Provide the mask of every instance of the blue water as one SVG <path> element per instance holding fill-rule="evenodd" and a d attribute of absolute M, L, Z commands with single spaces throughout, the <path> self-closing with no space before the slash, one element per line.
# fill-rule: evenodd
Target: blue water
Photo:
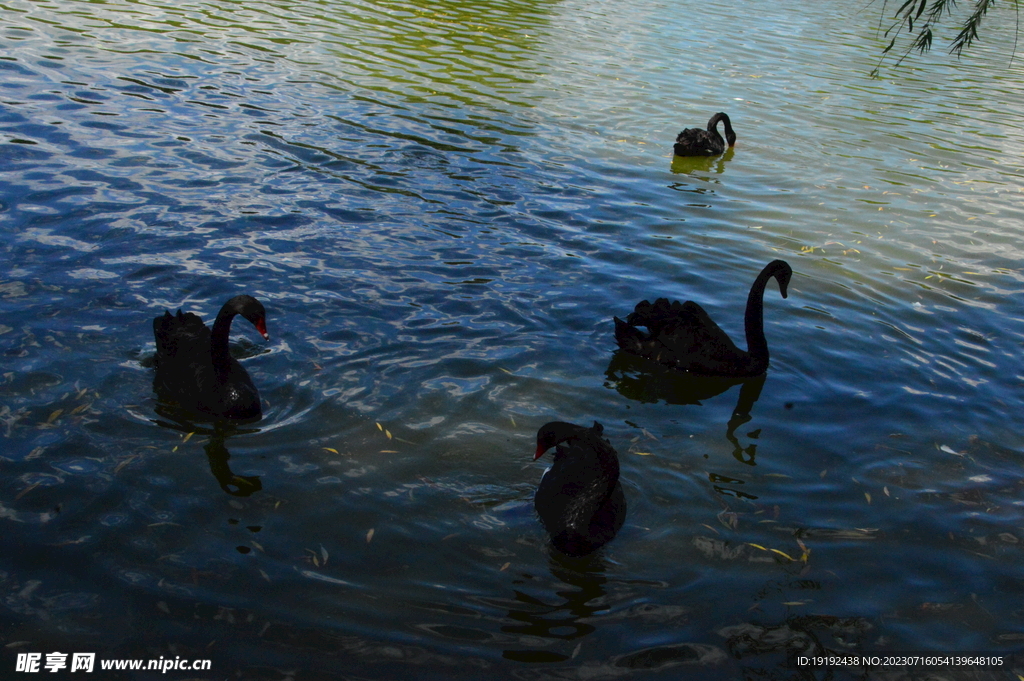
<path fill-rule="evenodd" d="M 742 13 L 684 3 L 246 3 L 17 2 L 0 12 L 0 640 L 0 668 L 12 670 L 18 652 L 91 651 L 104 658 L 206 658 L 213 670 L 160 678 L 328 679 L 453 678 L 806 678 L 790 656 L 821 651 L 1019 651 L 1022 639 L 1020 370 L 1024 309 L 1020 293 L 1021 66 L 1005 57 L 1013 31 L 994 22 L 981 48 L 958 62 L 938 52 L 869 78 L 885 41 L 874 32 L 878 14 L 834 2 L 784 8 L 757 1 Z M 697 300 L 742 347 L 742 307 L 756 272 L 777 257 L 795 269 L 787 300 L 770 283 L 764 304 L 771 368 L 747 421 L 732 418 L 741 387 L 705 394 L 613 364 L 612 317 L 657 296 Z M 211 322 L 223 301 L 245 292 L 267 306 L 269 343 L 238 319 L 231 343 L 265 399 L 262 422 L 227 434 L 162 415 L 152 389 L 153 317 L 182 307 Z M 592 557 L 572 561 L 552 551 L 531 506 L 544 461 L 532 462 L 537 427 L 552 419 L 601 424 L 619 454 L 629 514 L 620 536 Z M 740 142 L 719 160 L 672 160 L 671 140 L 720 109 L 730 112 Z M 1013 679 L 1023 666 L 978 672 Z"/>

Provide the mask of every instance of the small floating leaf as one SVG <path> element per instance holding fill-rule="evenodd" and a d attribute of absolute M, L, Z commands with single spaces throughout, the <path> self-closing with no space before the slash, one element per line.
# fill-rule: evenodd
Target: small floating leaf
<path fill-rule="evenodd" d="M 506 562 L 500 569 L 499 571 L 504 571 L 509 568 L 511 564 L 510 562 Z"/>
<path fill-rule="evenodd" d="M 320 545 L 321 551 L 321 555 L 324 565 L 326 565 L 328 561 L 328 553 L 327 551 L 322 544 Z"/>
<path fill-rule="evenodd" d="M 887 487 L 888 486 L 884 486 L 883 489 L 883 491 L 887 497 L 890 496 L 891 496 Z"/>
<path fill-rule="evenodd" d="M 130 463 L 141 456 L 137 454 L 133 454 L 120 462 L 115 468 L 113 472 L 115 475 L 123 468 Z"/>
<path fill-rule="evenodd" d="M 323 447 L 324 450 L 334 454 L 339 454 L 338 450 L 334 449 L 335 448 Z"/>
<path fill-rule="evenodd" d="M 871 504 L 872 498 L 869 492 L 864 492 L 864 495 L 867 501 L 867 503 Z"/>
<path fill-rule="evenodd" d="M 47 424 L 51 424 L 58 418 L 62 415 L 64 409 L 57 409 L 50 414 L 46 422 Z"/>
<path fill-rule="evenodd" d="M 264 553 L 265 553 L 265 551 L 264 547 L 257 542 L 250 539 L 250 543 L 258 550 Z"/>
<path fill-rule="evenodd" d="M 637 451 L 639 452 L 633 452 L 636 454 L 642 456 L 647 456 L 651 455 L 651 452 L 641 452 Z"/>
<path fill-rule="evenodd" d="M 498 369 L 510 375 L 515 375 L 513 372 L 503 367 L 500 367 L 499 365 Z"/>
<path fill-rule="evenodd" d="M 17 496 L 16 494 L 15 500 L 18 500 L 33 490 L 41 484 L 36 482 L 21 492 Z"/>
<path fill-rule="evenodd" d="M 372 528 L 367 532 L 366 537 L 366 543 L 370 543 L 374 535 L 375 530 Z"/>
<path fill-rule="evenodd" d="M 396 450 L 379 450 L 379 453 L 400 453 Z"/>
<path fill-rule="evenodd" d="M 389 440 L 392 439 L 392 435 L 389 430 L 385 429 L 384 432 L 387 437 Z"/>
<path fill-rule="evenodd" d="M 382 431 L 384 430 L 382 425 L 378 422 L 375 422 L 379 430 Z"/>
<path fill-rule="evenodd" d="M 183 438 L 182 444 L 184 444 L 188 442 L 192 437 L 195 433 L 194 431 L 189 433 Z"/>
<path fill-rule="evenodd" d="M 751 543 L 748 542 L 749 545 L 756 548 L 764 551 L 768 551 L 769 550 L 760 545 Z"/>
<path fill-rule="evenodd" d="M 784 552 L 780 550 L 776 549 L 769 549 L 770 551 L 780 555 L 784 557 L 793 562 L 795 562 L 793 558 Z"/>
<path fill-rule="evenodd" d="M 514 417 L 510 416 L 510 420 L 513 426 L 513 427 L 517 427 L 516 421 L 515 421 Z"/>

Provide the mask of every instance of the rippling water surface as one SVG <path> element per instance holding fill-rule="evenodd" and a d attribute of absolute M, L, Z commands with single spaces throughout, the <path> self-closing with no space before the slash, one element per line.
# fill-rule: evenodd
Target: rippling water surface
<path fill-rule="evenodd" d="M 106 658 L 210 658 L 213 678 L 277 679 L 803 678 L 791 655 L 827 651 L 1017 651 L 1024 641 L 1022 396 L 1022 67 L 1003 53 L 1014 33 L 992 22 L 982 48 L 959 62 L 937 53 L 870 80 L 881 46 L 876 15 L 854 3 L 746 3 L 742 12 L 698 3 L 481 0 L 470 2 L 12 2 L 0 12 L 0 642 L 8 671 L 18 652 L 93 651 Z M 764 301 L 772 366 L 747 417 L 733 417 L 741 387 L 697 389 L 615 358 L 611 319 L 656 296 L 698 300 L 739 341 L 746 293 L 760 267 L 781 257 L 796 271 L 785 301 L 771 283 Z M 269 344 L 240 320 L 232 344 L 264 396 L 264 420 L 228 433 L 162 416 L 152 391 L 152 317 L 179 306 L 211 320 L 225 299 L 247 291 L 267 306 Z M 531 507 L 542 465 L 531 461 L 537 427 L 552 419 L 601 424 L 619 453 L 630 515 L 617 539 L 596 554 L 573 561 L 552 551 Z M 721 159 L 672 159 L 673 136 L 722 109 L 732 116 L 740 142 Z"/>

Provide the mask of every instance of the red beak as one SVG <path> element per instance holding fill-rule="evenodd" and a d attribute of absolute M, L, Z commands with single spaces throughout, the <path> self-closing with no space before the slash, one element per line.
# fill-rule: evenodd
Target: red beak
<path fill-rule="evenodd" d="M 538 445 L 534 459 L 535 461 L 540 458 L 544 454 L 546 450 L 542 448 L 542 445 Z"/>
<path fill-rule="evenodd" d="M 263 319 L 259 319 L 255 326 L 257 330 L 262 336 L 265 340 L 269 340 L 269 335 L 266 329 L 265 320 Z"/>

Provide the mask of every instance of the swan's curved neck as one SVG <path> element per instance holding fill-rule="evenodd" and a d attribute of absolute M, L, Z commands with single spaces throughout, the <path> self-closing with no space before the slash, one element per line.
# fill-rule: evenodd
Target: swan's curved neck
<path fill-rule="evenodd" d="M 726 113 L 716 113 L 710 120 L 708 126 L 709 132 L 713 132 L 719 139 L 723 139 L 717 129 L 717 125 L 720 121 L 724 123 L 725 135 L 725 141 L 730 147 L 734 145 L 736 137 L 735 133 L 731 125 L 731 121 Z"/>
<path fill-rule="evenodd" d="M 747 343 L 747 352 L 754 359 L 759 362 L 763 361 L 767 364 L 769 353 L 763 325 L 763 297 L 767 282 L 774 274 L 773 270 L 765 267 L 755 280 L 748 295 L 745 314 L 745 332 Z"/>
<path fill-rule="evenodd" d="M 214 368 L 220 376 L 226 374 L 230 365 L 230 355 L 228 345 L 231 323 L 238 312 L 222 309 L 218 315 L 214 324 L 211 335 L 211 355 Z"/>
<path fill-rule="evenodd" d="M 725 141 L 722 137 L 717 128 L 718 122 L 723 119 L 723 114 L 716 114 L 710 119 L 707 127 L 707 131 L 719 140 L 724 145 Z"/>

